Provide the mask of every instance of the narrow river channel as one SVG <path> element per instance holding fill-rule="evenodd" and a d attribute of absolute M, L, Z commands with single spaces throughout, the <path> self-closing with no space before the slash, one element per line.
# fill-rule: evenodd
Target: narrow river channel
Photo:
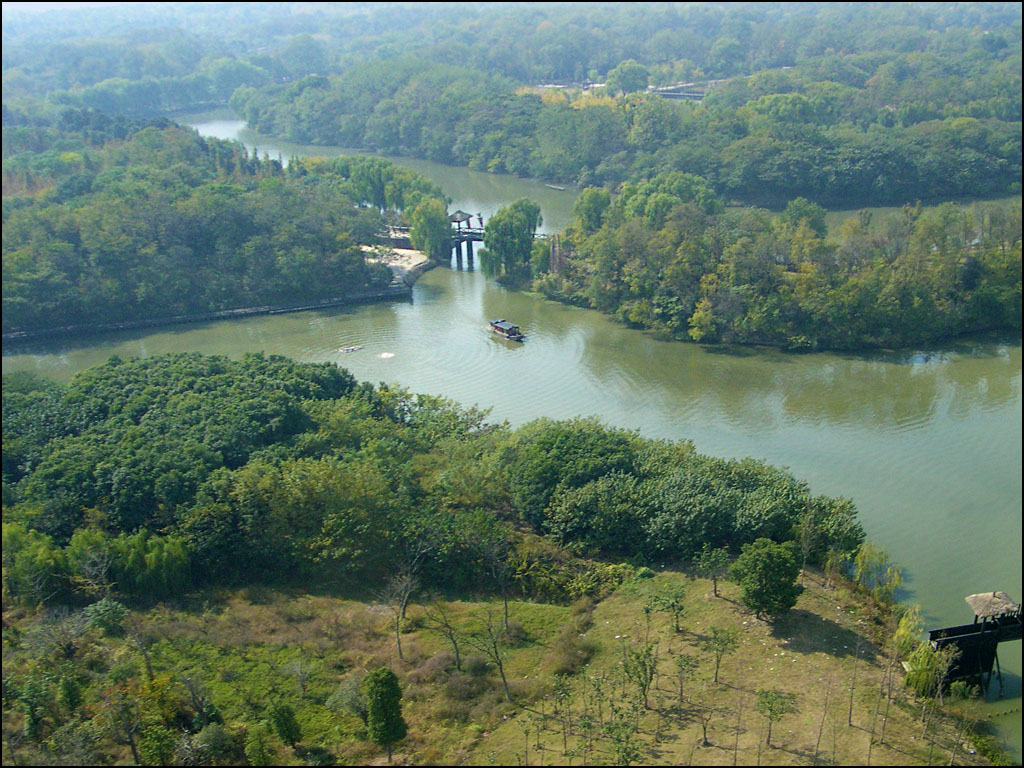
<path fill-rule="evenodd" d="M 1021 534 L 1022 402 L 1020 337 L 965 340 L 938 348 L 855 355 L 792 355 L 765 349 L 722 350 L 659 340 L 615 323 L 597 312 L 564 306 L 529 295 L 505 291 L 476 272 L 439 267 L 417 282 L 412 301 L 107 335 L 68 343 L 4 350 L 3 373 L 27 369 L 61 380 L 116 353 L 122 357 L 188 351 L 236 356 L 252 350 L 285 355 L 301 360 L 338 362 L 362 380 L 394 382 L 414 390 L 492 409 L 492 419 L 519 424 L 541 416 L 562 418 L 589 414 L 650 437 L 692 440 L 701 452 L 724 457 L 752 456 L 789 469 L 818 493 L 847 496 L 857 502 L 867 533 L 906 568 L 905 600 L 920 603 L 929 627 L 972 620 L 964 595 L 1001 589 L 1022 600 Z M 452 208 L 487 214 L 524 195 L 541 203 L 548 231 L 567 224 L 575 192 L 548 189 L 541 183 L 398 158 L 433 179 L 453 198 Z M 1005 693 L 993 681 L 988 706 L 1009 749 L 1021 760 L 1021 643 L 1000 647 Z M 241 139 L 274 157 L 340 151 L 296 146 L 248 134 L 236 119 L 186 118 L 204 134 Z M 498 340 L 486 330 L 487 317 L 505 316 L 521 325 L 529 340 L 522 346 Z"/>

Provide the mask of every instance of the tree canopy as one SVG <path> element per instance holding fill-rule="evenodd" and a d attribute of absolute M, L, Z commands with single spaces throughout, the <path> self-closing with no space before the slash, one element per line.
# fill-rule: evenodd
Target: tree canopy
<path fill-rule="evenodd" d="M 758 615 L 777 617 L 784 615 L 796 604 L 797 597 L 803 592 L 803 587 L 796 583 L 800 569 L 800 563 L 793 542 L 778 543 L 762 538 L 743 546 L 742 552 L 730 569 L 731 577 L 741 586 L 743 603 Z"/>

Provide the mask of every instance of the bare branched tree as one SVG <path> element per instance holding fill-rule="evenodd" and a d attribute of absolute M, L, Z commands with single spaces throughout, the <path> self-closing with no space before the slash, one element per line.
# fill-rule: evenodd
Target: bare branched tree
<path fill-rule="evenodd" d="M 102 547 L 92 547 L 76 564 L 71 580 L 75 587 L 91 598 L 98 600 L 110 596 L 113 590 L 114 582 L 111 572 L 113 561 L 113 555 L 111 551 Z"/>
<path fill-rule="evenodd" d="M 63 605 L 45 612 L 32 630 L 32 644 L 44 654 L 55 654 L 65 660 L 72 660 L 77 652 L 79 639 L 87 632 L 89 625 L 88 618 L 80 611 L 73 611 Z"/>
<path fill-rule="evenodd" d="M 440 597 L 434 596 L 424 604 L 424 619 L 428 629 L 441 635 L 451 644 L 457 670 L 461 671 L 461 660 L 459 644 L 459 634 L 455 625 L 453 612 L 450 605 Z"/>
<path fill-rule="evenodd" d="M 139 730 L 142 722 L 139 703 L 136 699 L 127 697 L 120 689 L 115 689 L 103 697 L 107 707 L 109 731 L 112 737 L 117 743 L 129 746 L 136 765 L 142 765 L 136 742 L 136 734 Z"/>
<path fill-rule="evenodd" d="M 392 615 L 393 626 L 395 635 L 397 655 L 399 659 L 404 659 L 401 643 L 401 624 L 405 614 L 406 607 L 412 595 L 419 586 L 417 577 L 406 570 L 391 577 L 383 587 L 375 592 L 376 598 L 388 608 Z"/>
<path fill-rule="evenodd" d="M 504 662 L 506 651 L 504 643 L 507 636 L 501 629 L 495 620 L 493 608 L 488 604 L 486 613 L 479 616 L 481 624 L 477 631 L 466 637 L 466 642 L 470 645 L 483 653 L 496 666 L 502 681 L 506 700 L 511 703 L 512 699 L 504 668 Z"/>

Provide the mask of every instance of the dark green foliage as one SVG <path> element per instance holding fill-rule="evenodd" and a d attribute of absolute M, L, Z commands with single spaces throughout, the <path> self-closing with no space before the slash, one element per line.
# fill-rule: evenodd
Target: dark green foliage
<path fill-rule="evenodd" d="M 302 729 L 291 706 L 280 702 L 274 702 L 270 708 L 270 721 L 275 732 L 286 745 L 293 747 L 302 739 Z"/>
<path fill-rule="evenodd" d="M 558 542 L 586 551 L 598 552 L 613 556 L 628 557 L 644 548 L 644 513 L 636 477 L 620 472 L 612 472 L 577 488 L 566 489 L 552 498 L 545 527 Z"/>
<path fill-rule="evenodd" d="M 4 332 L 114 323 L 348 296 L 387 285 L 392 275 L 385 266 L 367 263 L 359 245 L 375 243 L 382 231 L 382 213 L 415 209 L 427 196 L 440 197 L 441 191 L 414 173 L 374 158 L 295 161 L 285 171 L 280 162 L 251 156 L 240 144 L 202 138 L 178 125 L 145 126 L 123 141 L 64 155 L 82 156 L 84 182 L 71 189 L 57 171 L 35 175 L 34 187 L 57 185 L 53 194 L 41 193 L 4 214 L 3 245 L 4 260 L 3 323 Z"/>
<path fill-rule="evenodd" d="M 785 615 L 795 604 L 804 587 L 796 584 L 800 569 L 800 561 L 794 542 L 777 544 L 769 539 L 762 538 L 744 546 L 742 552 L 730 569 L 731 577 L 741 586 L 743 603 L 758 615 L 777 617 Z"/>
<path fill-rule="evenodd" d="M 382 667 L 369 672 L 362 681 L 361 687 L 366 703 L 366 722 L 370 737 L 374 742 L 387 749 L 390 760 L 393 745 L 405 737 L 408 729 L 401 712 L 401 702 L 402 694 L 397 677 L 390 669 Z"/>
<path fill-rule="evenodd" d="M 986 329 L 1021 328 L 1020 202 L 978 204 L 968 209 L 949 203 L 930 210 L 907 206 L 878 223 L 867 211 L 826 233 L 824 209 L 804 199 L 793 200 L 779 217 L 760 210 L 725 211 L 704 178 L 669 171 L 623 187 L 621 196 L 605 209 L 590 189 L 579 200 L 575 223 L 561 238 L 560 258 L 533 281 L 533 287 L 552 299 L 598 308 L 633 326 L 653 329 L 668 337 L 705 343 L 771 344 L 795 350 L 906 346 Z"/>
<path fill-rule="evenodd" d="M 524 519 L 536 528 L 542 527 L 548 504 L 557 488 L 569 489 L 581 487 L 590 481 L 614 471 L 631 471 L 633 463 L 633 450 L 630 434 L 607 428 L 592 419 L 577 419 L 569 422 L 535 421 L 518 430 L 512 441 L 503 449 L 500 460 L 505 472 L 506 482 L 512 501 Z"/>
<path fill-rule="evenodd" d="M 648 441 L 590 419 L 533 422 L 513 432 L 484 424 L 484 413 L 384 386 L 357 385 L 349 374 L 333 365 L 296 363 L 278 357 L 248 356 L 239 361 L 185 354 L 109 363 L 84 372 L 65 387 L 49 389 L 16 376 L 4 393 L 5 408 L 20 402 L 32 410 L 41 391 L 53 413 L 65 413 L 74 430 L 37 430 L 28 418 L 4 419 L 4 445 L 29 445 L 38 459 L 12 469 L 4 527 L 5 588 L 8 596 L 29 605 L 87 599 L 99 612 L 105 598 L 167 599 L 199 586 L 243 581 L 348 577 L 382 579 L 413 562 L 423 586 L 472 589 L 555 601 L 605 593 L 636 572 L 635 566 L 580 562 L 559 546 L 517 533 L 494 510 L 505 510 L 567 549 L 635 564 L 645 558 L 690 559 L 706 546 L 738 548 L 761 535 L 789 538 L 805 510 L 814 510 L 820 553 L 857 545 L 864 538 L 850 502 L 813 497 L 791 475 L 751 460 L 727 461 L 700 456 L 688 445 Z"/>

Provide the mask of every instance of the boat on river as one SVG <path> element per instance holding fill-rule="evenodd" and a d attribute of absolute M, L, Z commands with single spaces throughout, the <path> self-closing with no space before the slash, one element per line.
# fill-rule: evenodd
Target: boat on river
<path fill-rule="evenodd" d="M 490 326 L 491 330 L 502 337 L 512 341 L 521 342 L 525 341 L 525 337 L 520 331 L 519 326 L 500 318 L 490 320 Z"/>

